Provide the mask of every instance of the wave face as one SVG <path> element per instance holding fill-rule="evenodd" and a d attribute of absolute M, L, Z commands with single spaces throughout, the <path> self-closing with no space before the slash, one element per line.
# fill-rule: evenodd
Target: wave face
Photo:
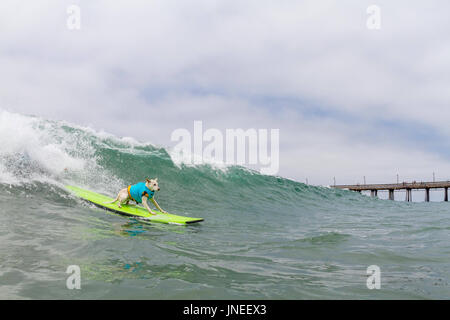
<path fill-rule="evenodd" d="M 271 299 L 382 298 L 448 298 L 449 267 L 445 252 L 449 252 L 449 232 L 448 206 L 442 203 L 416 204 L 391 202 L 373 199 L 350 192 L 307 185 L 279 177 L 263 175 L 245 168 L 233 166 L 223 169 L 208 165 L 188 166 L 173 161 L 168 149 L 59 121 L 52 121 L 0 110 L 0 298 L 146 298 L 161 299 L 200 298 Z M 161 189 L 156 198 L 162 207 L 170 212 L 206 218 L 204 224 L 186 227 L 144 224 L 91 207 L 72 197 L 63 187 L 67 184 L 76 185 L 113 196 L 126 185 L 141 181 L 147 177 L 158 177 Z M 87 288 L 75 295 L 65 287 L 66 271 L 68 265 L 79 265 L 82 271 L 82 282 Z M 380 266 L 386 290 L 367 290 L 366 285 L 366 268 L 374 264 Z"/>

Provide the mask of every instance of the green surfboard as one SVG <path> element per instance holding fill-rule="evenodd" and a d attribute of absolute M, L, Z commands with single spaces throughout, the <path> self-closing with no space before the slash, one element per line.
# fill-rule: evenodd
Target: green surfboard
<path fill-rule="evenodd" d="M 158 214 L 154 215 L 150 214 L 145 208 L 139 206 L 127 205 L 122 205 L 122 208 L 118 208 L 117 203 L 111 204 L 106 203 L 115 200 L 102 194 L 100 194 L 74 186 L 66 186 L 66 188 L 72 192 L 78 197 L 91 203 L 100 208 L 123 215 L 129 216 L 141 220 L 152 222 L 171 224 L 185 225 L 203 221 L 205 219 L 181 216 L 168 213 L 164 213 L 154 210 Z"/>

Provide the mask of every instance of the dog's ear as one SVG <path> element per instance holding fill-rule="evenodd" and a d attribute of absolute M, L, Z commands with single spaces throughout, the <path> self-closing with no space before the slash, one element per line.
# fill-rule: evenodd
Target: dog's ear
<path fill-rule="evenodd" d="M 146 182 L 151 182 L 150 179 L 146 178 Z"/>
<path fill-rule="evenodd" d="M 158 178 L 153 179 L 156 181 L 158 181 Z"/>

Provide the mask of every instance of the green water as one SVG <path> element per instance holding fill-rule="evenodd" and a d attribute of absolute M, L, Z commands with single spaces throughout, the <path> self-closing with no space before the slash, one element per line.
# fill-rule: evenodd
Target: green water
<path fill-rule="evenodd" d="M 237 167 L 221 170 L 208 166 L 189 167 L 174 163 L 166 149 L 117 138 L 66 124 L 6 113 L 0 113 L 0 171 L 0 298 L 5 299 L 374 299 L 448 299 L 450 276 L 450 208 L 448 203 L 405 203 L 374 199 L 351 192 L 310 186 L 277 177 L 265 176 Z M 200 224 L 183 227 L 159 224 L 146 224 L 92 207 L 71 196 L 63 187 L 67 182 L 111 195 L 127 184 L 140 181 L 147 176 L 159 178 L 161 190 L 156 197 L 165 210 L 179 214 L 202 217 L 206 220 Z M 69 290 L 66 286 L 68 265 L 79 265 L 81 272 L 81 290 Z M 368 290 L 366 268 L 375 264 L 381 269 L 381 290 Z"/>

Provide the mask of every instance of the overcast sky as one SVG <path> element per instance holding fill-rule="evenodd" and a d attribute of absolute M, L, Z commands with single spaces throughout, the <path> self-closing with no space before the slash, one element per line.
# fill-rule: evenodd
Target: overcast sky
<path fill-rule="evenodd" d="M 171 146 L 170 135 L 177 128 L 193 129 L 193 120 L 202 120 L 204 128 L 253 128 L 280 128 L 280 176 L 317 184 L 331 184 L 335 175 L 338 183 L 360 183 L 365 175 L 368 182 L 395 182 L 397 172 L 402 180 L 431 180 L 434 170 L 437 179 L 450 179 L 450 1 L 317 1 L 170 0 L 152 1 L 122 0 L 46 1 L 1 0 L 0 5 L 0 109 L 36 115 L 46 118 L 59 119 L 164 146 Z M 373 3 L 381 8 L 381 30 L 370 30 L 366 25 L 369 14 L 365 11 Z M 81 9 L 81 30 L 69 30 L 67 8 L 74 3 Z"/>

